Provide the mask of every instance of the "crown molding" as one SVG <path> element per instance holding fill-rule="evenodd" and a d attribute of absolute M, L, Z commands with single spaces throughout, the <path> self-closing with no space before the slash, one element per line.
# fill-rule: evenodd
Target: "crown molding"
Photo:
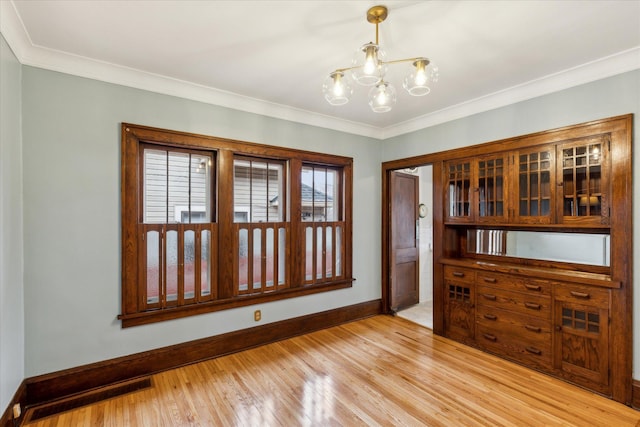
<path fill-rule="evenodd" d="M 513 104 L 540 96 L 548 94 L 627 72 L 640 69 L 640 46 L 612 55 L 569 69 L 540 78 L 471 100 L 382 129 L 380 137 L 383 140 L 461 118 Z"/>
<path fill-rule="evenodd" d="M 237 94 L 181 80 L 42 47 L 33 44 L 12 1 L 0 1 L 0 31 L 21 64 L 116 84 L 220 106 L 242 111 L 363 136 L 383 140 L 475 114 L 490 110 L 640 68 L 640 46 L 566 70 L 490 94 L 397 124 L 383 128 L 337 118 Z"/>

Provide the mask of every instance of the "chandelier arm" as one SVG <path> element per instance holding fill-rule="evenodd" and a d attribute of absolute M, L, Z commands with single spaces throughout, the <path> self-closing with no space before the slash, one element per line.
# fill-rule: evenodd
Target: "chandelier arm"
<path fill-rule="evenodd" d="M 387 61 L 379 61 L 383 64 L 391 64 L 407 62 L 414 62 L 420 60 L 424 60 L 425 62 L 425 66 L 430 64 L 430 63 L 429 59 L 422 57 L 413 57 L 415 58 L 410 58 L 402 59 Z"/>

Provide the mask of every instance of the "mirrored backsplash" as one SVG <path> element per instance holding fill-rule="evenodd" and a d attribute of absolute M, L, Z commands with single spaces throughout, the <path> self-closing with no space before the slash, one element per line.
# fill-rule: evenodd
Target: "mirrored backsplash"
<path fill-rule="evenodd" d="M 541 260 L 585 264 L 599 266 L 610 266 L 610 234 L 594 234 L 503 230 L 481 229 L 475 230 L 469 229 L 467 233 L 467 252 L 479 254 L 514 257 Z"/>

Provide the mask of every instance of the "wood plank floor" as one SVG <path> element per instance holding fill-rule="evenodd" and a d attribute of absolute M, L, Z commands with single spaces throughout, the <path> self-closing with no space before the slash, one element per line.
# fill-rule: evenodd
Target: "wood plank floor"
<path fill-rule="evenodd" d="M 32 422 L 28 426 L 335 426 L 622 426 L 640 426 L 640 412 L 582 389 L 432 334 L 430 330 L 400 318 L 388 316 L 377 316 L 152 376 L 152 387 Z"/>

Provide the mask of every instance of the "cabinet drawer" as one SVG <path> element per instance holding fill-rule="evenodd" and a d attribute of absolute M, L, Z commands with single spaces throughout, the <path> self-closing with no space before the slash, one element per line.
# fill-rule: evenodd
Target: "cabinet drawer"
<path fill-rule="evenodd" d="M 478 307 L 485 306 L 513 311 L 527 315 L 543 318 L 549 320 L 551 319 L 550 298 L 545 296 L 534 295 L 510 291 L 484 286 L 478 286 L 477 291 L 477 301 Z"/>
<path fill-rule="evenodd" d="M 550 348 L 552 324 L 550 320 L 542 319 L 538 317 L 527 316 L 522 314 L 485 306 L 479 306 L 476 313 L 476 318 L 477 324 L 497 331 L 504 337 L 522 344 L 537 347 Z"/>
<path fill-rule="evenodd" d="M 607 308 L 609 307 L 609 302 L 610 290 L 591 286 L 570 284 L 566 283 L 556 283 L 554 289 L 554 295 L 557 300 L 565 301 Z"/>
<path fill-rule="evenodd" d="M 444 266 L 444 277 L 446 281 L 453 281 L 467 283 L 473 283 L 475 279 L 475 270 L 470 269 L 451 266 Z"/>
<path fill-rule="evenodd" d="M 490 327 L 483 324 L 478 324 L 476 330 L 476 341 L 480 347 L 494 353 L 526 364 L 532 366 L 547 370 L 551 369 L 552 365 L 551 342 L 539 343 L 534 343 L 523 340 L 518 340 L 514 339 L 501 330 Z"/>
<path fill-rule="evenodd" d="M 549 281 L 535 279 L 516 277 L 504 274 L 480 271 L 477 274 L 477 284 L 482 285 L 493 286 L 502 289 L 528 293 L 535 295 L 540 295 L 551 296 L 551 285 Z"/>

